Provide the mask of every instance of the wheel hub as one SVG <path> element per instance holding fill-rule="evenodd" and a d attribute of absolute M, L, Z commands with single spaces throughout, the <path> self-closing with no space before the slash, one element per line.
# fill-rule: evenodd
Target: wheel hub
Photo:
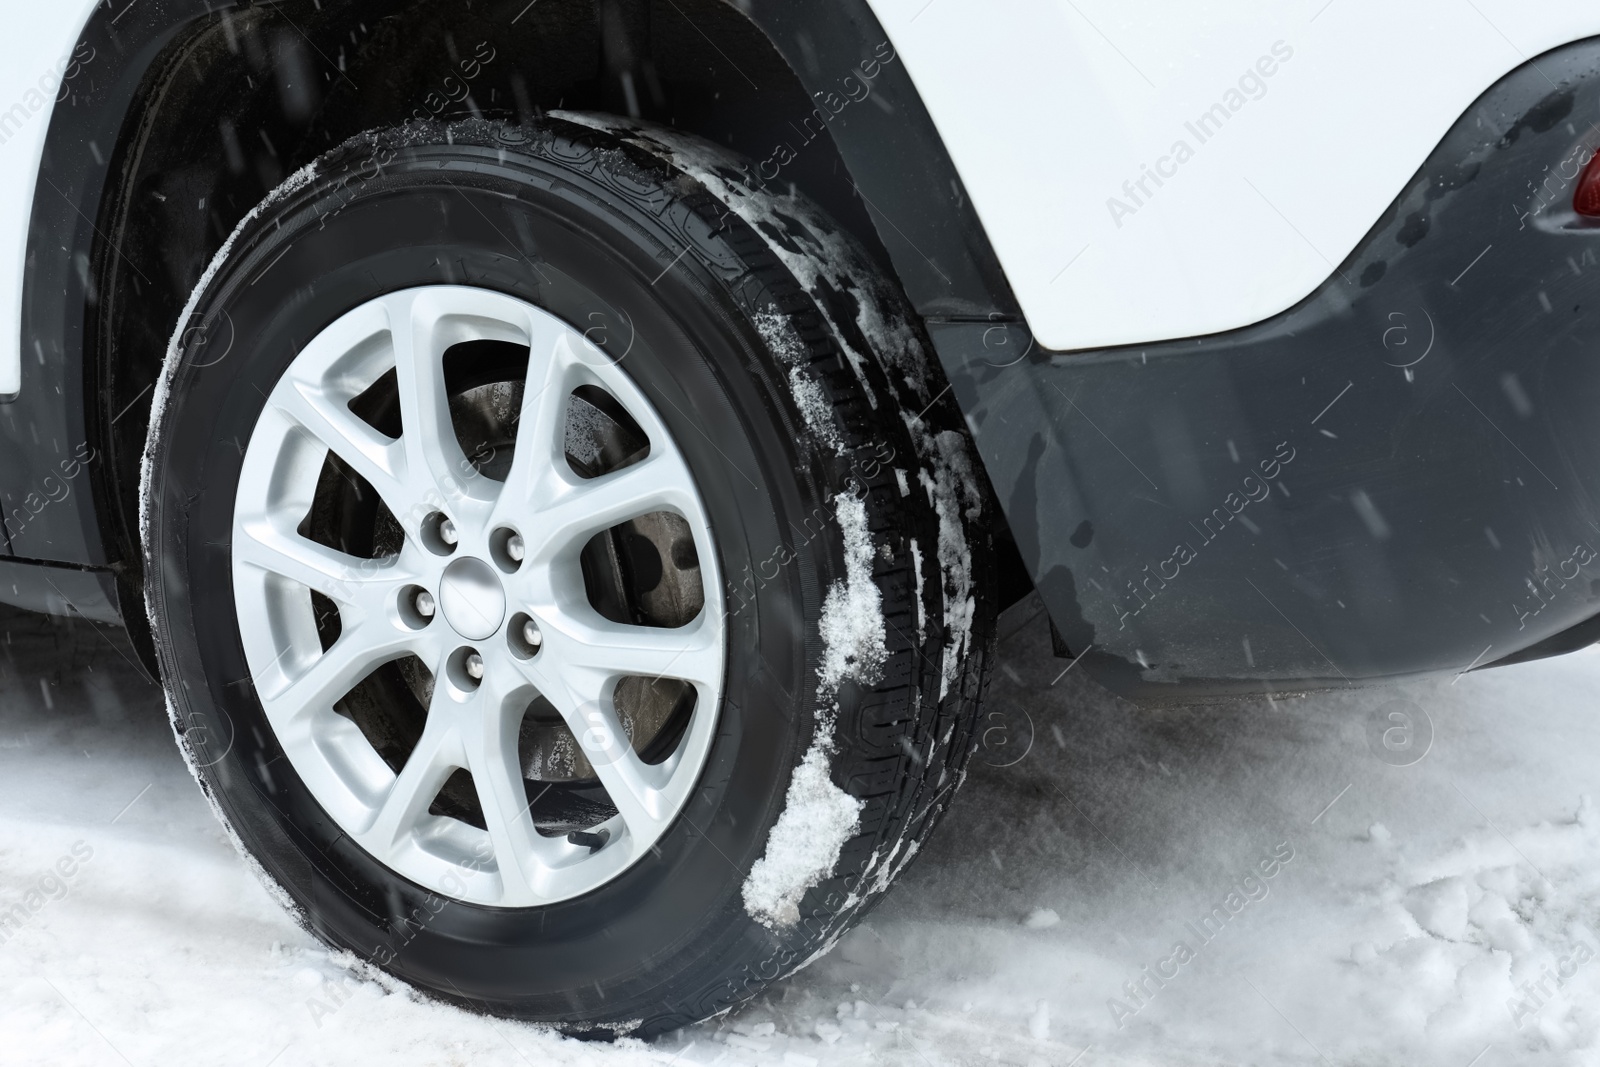
<path fill-rule="evenodd" d="M 440 581 L 438 598 L 445 619 L 458 634 L 467 640 L 481 641 L 496 633 L 504 620 L 507 602 L 503 584 L 493 568 L 486 562 L 473 556 L 454 561 L 446 567 Z"/>

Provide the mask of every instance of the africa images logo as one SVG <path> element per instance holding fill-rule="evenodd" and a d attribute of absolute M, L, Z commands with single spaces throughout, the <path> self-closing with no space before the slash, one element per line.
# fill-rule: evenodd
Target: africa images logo
<path fill-rule="evenodd" d="M 1177 939 L 1169 954 L 1142 968 L 1138 975 L 1123 985 L 1126 1000 L 1113 996 L 1106 1001 L 1111 1020 L 1120 1031 L 1130 1019 L 1142 1012 L 1167 985 L 1179 977 L 1183 968 L 1197 958 L 1199 951 L 1219 937 L 1239 915 L 1251 906 L 1265 901 L 1270 893 L 1270 880 L 1276 877 L 1296 855 L 1295 849 L 1287 840 L 1277 845 L 1236 883 L 1222 899 L 1196 921 L 1186 921 L 1184 927 L 1190 939 Z"/>
<path fill-rule="evenodd" d="M 1183 125 L 1196 142 L 1193 146 L 1184 137 L 1175 141 L 1167 154 L 1157 158 L 1153 166 L 1142 163 L 1139 176 L 1124 182 L 1121 189 L 1125 199 L 1114 196 L 1107 198 L 1107 207 L 1115 227 L 1122 228 L 1124 216 L 1136 214 L 1168 180 L 1177 176 L 1179 167 L 1194 157 L 1196 149 L 1220 133 L 1225 124 L 1251 100 L 1260 100 L 1268 91 L 1268 79 L 1293 57 L 1294 49 L 1280 39 L 1271 45 L 1269 55 L 1263 55 L 1240 75 L 1236 84 L 1225 91 L 1221 99 Z"/>

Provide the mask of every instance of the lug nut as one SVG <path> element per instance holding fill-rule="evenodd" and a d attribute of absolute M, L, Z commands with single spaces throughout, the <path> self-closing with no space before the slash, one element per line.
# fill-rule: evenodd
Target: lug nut
<path fill-rule="evenodd" d="M 464 663 L 465 673 L 474 680 L 481 680 L 484 674 L 484 662 L 480 654 L 474 652 L 467 655 Z"/>
<path fill-rule="evenodd" d="M 515 562 L 521 562 L 525 557 L 526 552 L 525 543 L 520 534 L 512 534 L 506 541 L 505 550 L 507 557 Z"/>
<path fill-rule="evenodd" d="M 523 624 L 522 635 L 525 642 L 530 648 L 537 649 L 542 645 L 542 635 L 536 623 L 530 619 Z"/>
<path fill-rule="evenodd" d="M 419 590 L 416 594 L 413 601 L 414 607 L 418 615 L 424 618 L 432 618 L 436 610 L 436 603 L 432 594 L 425 590 Z"/>
<path fill-rule="evenodd" d="M 447 545 L 457 545 L 459 538 L 458 532 L 452 520 L 445 518 L 441 522 L 438 529 L 440 540 Z"/>

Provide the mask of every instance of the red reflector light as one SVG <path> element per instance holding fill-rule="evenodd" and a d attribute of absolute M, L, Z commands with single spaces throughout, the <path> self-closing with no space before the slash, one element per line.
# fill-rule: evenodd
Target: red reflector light
<path fill-rule="evenodd" d="M 1600 153 L 1597 153 L 1588 164 L 1579 182 L 1574 201 L 1574 209 L 1580 215 L 1600 218 Z"/>

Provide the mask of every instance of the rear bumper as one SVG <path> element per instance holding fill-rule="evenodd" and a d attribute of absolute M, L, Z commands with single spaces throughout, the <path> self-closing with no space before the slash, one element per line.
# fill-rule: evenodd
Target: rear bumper
<path fill-rule="evenodd" d="M 1028 351 L 1027 331 L 1008 325 L 945 323 L 930 327 L 1022 553 L 1065 641 L 1103 681 L 1127 695 L 1157 700 L 1344 685 L 1483 665 L 1515 654 L 1600 612 L 1600 229 L 1569 211 L 1577 174 L 1600 143 L 1600 41 L 1583 41 L 1542 57 L 1496 84 L 1459 122 L 1356 251 L 1311 298 L 1275 319 L 1228 334 L 1138 348 L 1067 354 Z M 1284 241 L 1303 240 L 1288 220 Z"/>

